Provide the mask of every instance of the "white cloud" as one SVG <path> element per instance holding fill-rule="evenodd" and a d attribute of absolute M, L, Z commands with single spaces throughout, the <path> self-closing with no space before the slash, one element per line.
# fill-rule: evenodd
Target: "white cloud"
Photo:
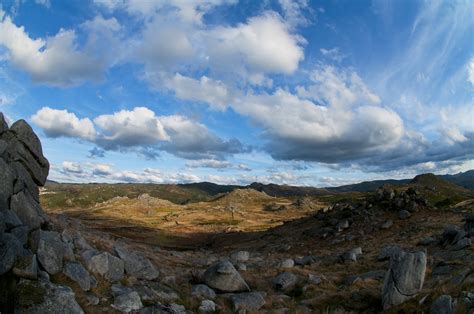
<path fill-rule="evenodd" d="M 232 164 L 230 162 L 222 160 L 218 160 L 206 159 L 204 160 L 196 160 L 190 161 L 186 163 L 186 167 L 193 168 L 211 168 L 218 169 L 231 168 Z"/>
<path fill-rule="evenodd" d="M 89 37 L 83 49 L 79 48 L 77 36 L 75 31 L 62 29 L 54 36 L 43 38 L 32 39 L 25 30 L 23 26 L 16 26 L 10 17 L 0 10 L 0 46 L 4 46 L 8 51 L 7 57 L 11 63 L 30 74 L 35 82 L 57 86 L 66 86 L 77 85 L 87 80 L 97 81 L 101 79 L 105 70 L 109 64 L 109 54 L 105 48 L 111 49 L 110 32 L 116 30 L 117 24 L 115 19 L 106 20 L 102 18 L 97 18 L 93 21 L 84 23 L 84 27 L 88 29 Z"/>
<path fill-rule="evenodd" d="M 111 165 L 107 164 L 92 164 L 91 169 L 92 167 L 92 175 L 99 176 L 107 176 L 113 174 L 113 169 Z"/>
<path fill-rule="evenodd" d="M 175 76 L 167 80 L 165 84 L 167 88 L 174 91 L 177 97 L 181 99 L 207 103 L 212 108 L 218 110 L 225 110 L 230 99 L 229 92 L 227 88 L 222 82 L 211 79 L 205 76 L 203 76 L 198 80 L 189 77 L 183 76 L 178 73 Z"/>
<path fill-rule="evenodd" d="M 156 116 L 153 111 L 145 107 L 137 107 L 132 110 L 123 110 L 111 114 L 98 116 L 92 122 L 89 118 L 80 119 L 73 113 L 63 110 L 58 110 L 45 107 L 32 116 L 32 121 L 40 127 L 48 137 L 69 137 L 83 139 L 95 144 L 105 150 L 123 151 L 132 150 L 149 159 L 154 159 L 160 150 L 188 159 L 222 159 L 226 156 L 243 152 L 247 150 L 237 139 L 225 140 L 212 133 L 205 125 L 179 115 L 163 116 Z M 90 151 L 95 155 L 104 155 L 100 149 Z"/>
<path fill-rule="evenodd" d="M 84 172 L 81 165 L 79 163 L 70 161 L 64 161 L 62 164 L 62 171 L 70 173 L 78 174 L 82 174 Z"/>
<path fill-rule="evenodd" d="M 299 63 L 304 57 L 303 47 L 300 45 L 305 42 L 301 37 L 291 34 L 288 27 L 276 13 L 268 12 L 262 15 L 250 18 L 245 24 L 239 24 L 234 27 L 217 27 L 204 34 L 207 38 L 208 55 L 213 68 L 224 71 L 230 66 L 233 71 L 236 66 L 240 65 L 251 74 L 268 73 L 279 73 L 290 74 L 296 71 Z"/>
<path fill-rule="evenodd" d="M 73 113 L 71 113 L 66 110 L 58 110 L 47 107 L 44 107 L 31 117 L 31 119 L 34 123 L 43 129 L 46 135 L 53 138 L 62 136 L 79 138 L 86 140 L 94 140 L 96 137 L 96 131 L 91 120 L 87 118 L 80 119 Z"/>
<path fill-rule="evenodd" d="M 102 136 L 99 141 L 102 147 L 109 149 L 116 149 L 119 147 L 124 147 L 154 145 L 161 141 L 169 140 L 169 137 L 166 133 L 162 124 L 156 116 L 154 112 L 144 107 L 138 107 L 130 111 L 124 110 L 108 115 L 101 115 L 94 119 L 94 123 L 102 129 Z"/>

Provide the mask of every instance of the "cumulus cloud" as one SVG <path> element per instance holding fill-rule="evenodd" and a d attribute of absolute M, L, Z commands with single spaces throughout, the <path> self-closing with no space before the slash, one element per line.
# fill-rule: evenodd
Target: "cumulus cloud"
<path fill-rule="evenodd" d="M 207 103 L 212 108 L 218 110 L 225 110 L 230 99 L 230 93 L 227 87 L 222 82 L 211 79 L 203 75 L 199 80 L 184 76 L 177 73 L 174 77 L 167 79 L 165 83 L 166 87 L 174 92 L 178 98 L 188 100 Z"/>
<path fill-rule="evenodd" d="M 31 117 L 32 121 L 43 129 L 46 136 L 54 138 L 64 136 L 88 141 L 100 147 L 90 151 L 92 157 L 103 157 L 104 150 L 125 151 L 134 151 L 148 159 L 155 159 L 161 150 L 188 159 L 223 159 L 228 155 L 240 153 L 249 150 L 236 139 L 225 140 L 212 133 L 205 125 L 180 115 L 162 116 L 156 116 L 152 110 L 144 107 L 137 107 L 132 110 L 123 110 L 110 114 L 97 116 L 92 122 L 89 118 L 80 119 L 73 113 L 63 110 L 52 109 L 48 107 L 44 107 Z"/>
<path fill-rule="evenodd" d="M 69 30 L 61 29 L 55 36 L 32 39 L 22 26 L 16 26 L 10 17 L 0 10 L 0 45 L 6 48 L 8 52 L 7 57 L 12 64 L 31 75 L 32 79 L 36 82 L 56 86 L 67 86 L 76 85 L 88 80 L 96 81 L 101 79 L 105 70 L 109 64 L 108 58 L 111 52 L 104 49 L 110 45 L 111 33 L 117 30 L 118 22 L 113 18 L 106 20 L 100 17 L 83 25 L 90 35 L 83 48 L 79 48 L 77 35 L 75 30 Z"/>
<path fill-rule="evenodd" d="M 245 164 L 234 164 L 228 161 L 224 160 L 207 159 L 203 159 L 201 160 L 195 160 L 189 161 L 186 163 L 186 167 L 191 168 L 202 168 L 225 169 L 234 169 L 244 171 L 251 171 L 251 169 Z"/>
<path fill-rule="evenodd" d="M 71 113 L 66 110 L 58 110 L 47 107 L 44 107 L 31 117 L 31 120 L 37 125 L 42 128 L 47 136 L 52 138 L 63 137 L 72 137 L 87 140 L 95 140 L 97 133 L 91 120 L 87 118 L 80 119 L 73 113 Z"/>
<path fill-rule="evenodd" d="M 161 141 L 167 141 L 169 138 L 160 120 L 156 117 L 154 112 L 147 108 L 143 107 L 138 107 L 130 111 L 124 110 L 107 115 L 102 115 L 95 118 L 94 122 L 102 131 L 102 135 L 98 140 L 99 145 L 106 149 L 116 150 L 121 147 L 142 146 L 146 146 L 153 145 Z"/>
<path fill-rule="evenodd" d="M 230 67 L 233 71 L 237 70 L 236 66 L 241 65 L 243 71 L 247 71 L 251 74 L 270 73 L 279 73 L 290 74 L 296 71 L 299 63 L 304 57 L 303 47 L 300 45 L 305 42 L 303 38 L 290 33 L 288 27 L 283 21 L 279 15 L 273 12 L 267 12 L 262 15 L 250 18 L 245 24 L 241 23 L 234 27 L 217 27 L 209 31 L 205 35 L 209 58 L 213 68 L 223 71 L 227 71 Z"/>

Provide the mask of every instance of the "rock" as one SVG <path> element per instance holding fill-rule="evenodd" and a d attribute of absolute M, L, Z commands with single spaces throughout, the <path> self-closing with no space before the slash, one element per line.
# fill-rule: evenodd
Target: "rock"
<path fill-rule="evenodd" d="M 200 305 L 198 309 L 199 312 L 202 313 L 214 313 L 216 310 L 216 304 L 211 300 L 203 300 Z"/>
<path fill-rule="evenodd" d="M 91 272 L 96 273 L 102 276 L 106 279 L 113 282 L 118 281 L 122 279 L 124 274 L 124 262 L 120 259 L 106 252 L 101 253 L 91 257 L 88 264 L 88 267 Z"/>
<path fill-rule="evenodd" d="M 341 255 L 341 259 L 345 262 L 357 262 L 357 257 L 362 254 L 362 250 L 359 246 L 358 248 L 353 249 L 344 253 Z"/>
<path fill-rule="evenodd" d="M 84 313 L 80 306 L 76 301 L 74 292 L 68 287 L 57 285 L 47 281 L 33 281 L 25 279 L 21 279 L 17 287 L 17 305 L 16 303 L 15 313 L 57 313 L 80 314 Z"/>
<path fill-rule="evenodd" d="M 10 131 L 16 134 L 20 143 L 15 145 L 15 150 L 19 155 L 14 154 L 16 161 L 19 156 L 22 163 L 27 167 L 32 178 L 38 185 L 42 186 L 45 184 L 49 171 L 49 163 L 43 155 L 41 142 L 32 129 L 25 120 L 18 120 L 10 127 Z M 30 159 L 26 154 L 31 155 Z"/>
<path fill-rule="evenodd" d="M 381 225 L 381 229 L 388 229 L 393 226 L 393 222 L 392 220 L 388 220 Z"/>
<path fill-rule="evenodd" d="M 133 311 L 137 311 L 141 309 L 143 305 L 137 292 L 134 291 L 119 295 L 114 299 L 114 303 L 112 307 L 122 312 L 128 313 Z"/>
<path fill-rule="evenodd" d="M 294 260 L 292 259 L 286 259 L 282 261 L 281 262 L 279 266 L 281 268 L 293 268 L 294 266 Z"/>
<path fill-rule="evenodd" d="M 432 304 L 430 308 L 429 314 L 449 314 L 453 313 L 453 304 L 451 296 L 447 295 L 442 295 L 436 299 Z"/>
<path fill-rule="evenodd" d="M 4 234 L 0 234 L 0 276 L 11 270 L 14 265 L 21 246 L 17 239 L 11 234 L 6 233 Z"/>
<path fill-rule="evenodd" d="M 9 208 L 9 200 L 13 192 L 14 182 L 15 178 L 12 170 L 2 158 L 0 158 L 0 210 L 5 210 Z"/>
<path fill-rule="evenodd" d="M 87 293 L 86 295 L 85 293 L 85 297 L 87 301 L 88 306 L 89 305 L 98 305 L 100 301 L 100 299 L 96 296 L 91 293 Z"/>
<path fill-rule="evenodd" d="M 138 279 L 152 280 L 156 279 L 159 275 L 158 271 L 152 263 L 139 252 L 133 252 L 128 250 L 121 244 L 115 244 L 114 248 L 118 255 L 124 262 L 125 270 L 128 274 L 137 278 Z"/>
<path fill-rule="evenodd" d="M 308 274 L 308 282 L 311 284 L 318 285 L 323 282 L 322 281 L 323 278 L 320 276 L 312 274 Z"/>
<path fill-rule="evenodd" d="M 441 244 L 444 246 L 452 245 L 456 244 L 456 243 L 467 235 L 467 233 L 456 226 L 453 226 L 449 225 L 447 226 L 446 226 L 443 232 L 441 240 Z"/>
<path fill-rule="evenodd" d="M 86 291 L 90 290 L 91 286 L 91 278 L 89 273 L 82 265 L 82 264 L 75 262 L 68 262 L 64 267 L 63 271 L 66 276 L 72 280 L 78 283 L 82 290 Z"/>
<path fill-rule="evenodd" d="M 10 230 L 16 227 L 18 227 L 22 225 L 23 224 L 22 222 L 14 211 L 8 209 L 3 211 L 2 212 L 3 216 L 5 225 L 6 226 L 6 230 Z"/>
<path fill-rule="evenodd" d="M 0 134 L 1 134 L 9 129 L 8 125 L 4 116 L 3 113 L 0 112 Z"/>
<path fill-rule="evenodd" d="M 261 292 L 251 292 L 247 293 L 243 293 L 235 294 L 231 295 L 230 299 L 234 312 L 243 311 L 241 310 L 248 311 L 257 311 L 265 305 L 265 301 L 264 296 Z"/>
<path fill-rule="evenodd" d="M 423 252 L 409 253 L 403 252 L 393 255 L 390 261 L 390 266 L 384 281 L 382 296 L 382 302 L 384 310 L 396 305 L 400 304 L 413 297 L 422 289 L 424 281 L 427 261 L 426 254 Z"/>
<path fill-rule="evenodd" d="M 38 270 L 38 280 L 43 281 L 50 281 L 50 277 L 48 273 L 44 271 L 40 270 Z"/>
<path fill-rule="evenodd" d="M 224 292 L 234 292 L 251 291 L 248 285 L 235 268 L 228 260 L 224 261 L 218 262 L 212 265 L 206 271 L 203 276 L 204 283 L 210 287 L 218 290 Z"/>
<path fill-rule="evenodd" d="M 385 246 L 381 251 L 377 259 L 380 261 L 388 260 L 393 256 L 398 254 L 403 251 L 400 247 L 396 246 Z"/>
<path fill-rule="evenodd" d="M 27 256 L 22 256 L 18 257 L 15 264 L 13 268 L 13 272 L 16 276 L 29 279 L 37 279 L 38 275 L 38 265 L 36 257 L 36 255 L 25 255 Z"/>
<path fill-rule="evenodd" d="M 452 247 L 452 250 L 457 251 L 457 250 L 461 250 L 471 246 L 471 239 L 467 238 L 464 238 L 460 240 Z"/>
<path fill-rule="evenodd" d="M 427 237 L 423 239 L 418 242 L 418 245 L 425 246 L 429 246 L 437 242 L 437 240 L 433 237 Z"/>
<path fill-rule="evenodd" d="M 345 219 L 341 221 L 337 224 L 336 229 L 339 233 L 340 232 L 344 230 L 349 228 L 349 221 L 346 219 Z"/>
<path fill-rule="evenodd" d="M 22 191 L 16 194 L 11 197 L 11 208 L 17 215 L 23 223 L 25 225 L 29 226 L 31 231 L 33 229 L 38 229 L 41 225 L 48 221 L 47 217 L 39 205 L 29 194 Z"/>
<path fill-rule="evenodd" d="M 53 275 L 61 272 L 63 266 L 64 246 L 59 233 L 51 231 L 47 231 L 39 230 L 39 239 L 37 253 L 38 259 L 41 265 L 49 274 Z"/>
<path fill-rule="evenodd" d="M 216 293 L 210 288 L 206 285 L 202 284 L 199 284 L 194 286 L 193 285 L 191 295 L 199 299 L 209 299 L 214 300 L 216 297 Z"/>
<path fill-rule="evenodd" d="M 297 284 L 298 280 L 297 276 L 291 273 L 287 272 L 285 272 L 278 274 L 273 280 L 273 285 L 274 283 L 276 289 L 278 290 L 285 291 L 290 290 Z"/>
<path fill-rule="evenodd" d="M 160 302 L 168 304 L 176 301 L 179 299 L 179 295 L 172 289 L 166 286 L 156 282 L 148 282 L 146 286 L 142 285 L 137 285 L 133 287 L 139 294 L 142 300 L 143 301 Z"/>
<path fill-rule="evenodd" d="M 89 244 L 82 236 L 78 231 L 77 233 L 73 238 L 74 245 L 77 249 L 81 251 L 88 250 L 94 250 L 92 246 L 89 245 Z"/>
<path fill-rule="evenodd" d="M 17 179 L 14 186 L 14 192 L 15 194 L 21 191 L 26 191 L 32 196 L 35 201 L 39 202 L 39 191 L 38 187 L 31 177 L 26 168 L 19 162 L 14 162 L 9 165 L 13 168 L 12 169 L 16 175 Z"/>
<path fill-rule="evenodd" d="M 28 241 L 29 227 L 27 226 L 21 226 L 14 228 L 9 232 L 17 238 L 21 246 L 25 246 L 26 245 Z"/>
<path fill-rule="evenodd" d="M 299 266 L 304 266 L 313 264 L 317 262 L 318 260 L 316 257 L 312 256 L 306 256 L 302 257 L 298 257 L 294 259 L 294 264 L 298 265 Z"/>
<path fill-rule="evenodd" d="M 75 255 L 73 249 L 74 249 L 74 245 L 71 243 L 64 243 L 63 241 L 64 251 L 64 261 L 72 262 L 76 260 Z"/>
<path fill-rule="evenodd" d="M 230 257 L 233 262 L 246 262 L 248 261 L 250 257 L 250 253 L 247 251 L 240 251 L 232 253 Z"/>
<path fill-rule="evenodd" d="M 399 219 L 403 220 L 408 219 L 411 215 L 409 211 L 405 210 L 402 210 L 398 212 Z"/>

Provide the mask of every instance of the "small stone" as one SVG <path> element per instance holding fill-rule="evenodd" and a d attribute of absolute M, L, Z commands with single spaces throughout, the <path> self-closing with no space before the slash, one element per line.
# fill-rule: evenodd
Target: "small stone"
<path fill-rule="evenodd" d="M 283 260 L 280 264 L 280 267 L 283 268 L 293 268 L 294 266 L 294 260 L 292 259 L 287 259 Z"/>
<path fill-rule="evenodd" d="M 194 286 L 193 285 L 191 295 L 199 299 L 210 299 L 212 300 L 216 298 L 216 294 L 213 289 L 212 289 L 206 285 L 203 284 L 199 284 Z"/>
<path fill-rule="evenodd" d="M 137 292 L 133 291 L 115 297 L 113 306 L 112 307 L 120 311 L 127 313 L 140 310 L 143 306 L 143 305 Z"/>
<path fill-rule="evenodd" d="M 381 225 L 381 229 L 388 229 L 393 226 L 393 222 L 392 220 L 388 220 Z"/>
<path fill-rule="evenodd" d="M 401 210 L 400 212 L 399 210 L 399 219 L 403 220 L 408 219 L 411 215 L 409 211 L 405 210 Z"/>
<path fill-rule="evenodd" d="M 303 257 L 299 257 L 294 259 L 294 264 L 300 266 L 304 266 L 311 265 L 317 262 L 318 261 L 316 257 L 312 256 L 305 256 Z"/>
<path fill-rule="evenodd" d="M 96 296 L 90 293 L 88 293 L 85 295 L 87 302 L 87 304 L 90 305 L 98 305 L 100 301 L 100 299 Z"/>
<path fill-rule="evenodd" d="M 232 294 L 230 298 L 234 312 L 243 311 L 257 311 L 265 305 L 265 301 L 264 296 L 261 292 L 251 292 L 247 293 Z"/>
<path fill-rule="evenodd" d="M 232 261 L 237 262 L 246 262 L 248 261 L 250 257 L 250 253 L 247 251 L 240 251 L 233 253 L 230 257 Z"/>
<path fill-rule="evenodd" d="M 453 313 L 453 304 L 451 296 L 447 295 L 442 295 L 436 299 L 432 304 L 430 308 L 429 314 L 449 314 Z"/>
<path fill-rule="evenodd" d="M 312 274 L 308 274 L 308 281 L 310 284 L 319 285 L 322 281 L 322 277 L 317 275 Z"/>
<path fill-rule="evenodd" d="M 214 313 L 216 310 L 216 304 L 211 300 L 203 300 L 200 305 L 198 310 L 199 310 L 200 313 Z"/>
<path fill-rule="evenodd" d="M 283 272 L 278 275 L 273 279 L 273 283 L 275 286 L 277 290 L 286 291 L 291 289 L 297 284 L 298 280 L 297 276 L 291 273 L 287 272 Z"/>

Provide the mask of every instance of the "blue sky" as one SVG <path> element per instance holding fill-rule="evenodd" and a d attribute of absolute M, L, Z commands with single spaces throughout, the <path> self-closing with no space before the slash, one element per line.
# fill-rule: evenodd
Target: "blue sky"
<path fill-rule="evenodd" d="M 69 182 L 142 182 L 169 183 L 207 181 L 226 184 L 246 184 L 256 181 L 298 185 L 331 186 L 373 179 L 409 177 L 421 172 L 454 173 L 474 168 L 474 108 L 473 104 L 474 70 L 474 5 L 472 1 L 259 1 L 217 0 L 190 1 L 116 0 L 73 1 L 40 0 L 7 0 L 0 3 L 0 110 L 12 121 L 23 118 L 30 122 L 41 138 L 46 156 L 52 164 L 50 179 Z"/>

